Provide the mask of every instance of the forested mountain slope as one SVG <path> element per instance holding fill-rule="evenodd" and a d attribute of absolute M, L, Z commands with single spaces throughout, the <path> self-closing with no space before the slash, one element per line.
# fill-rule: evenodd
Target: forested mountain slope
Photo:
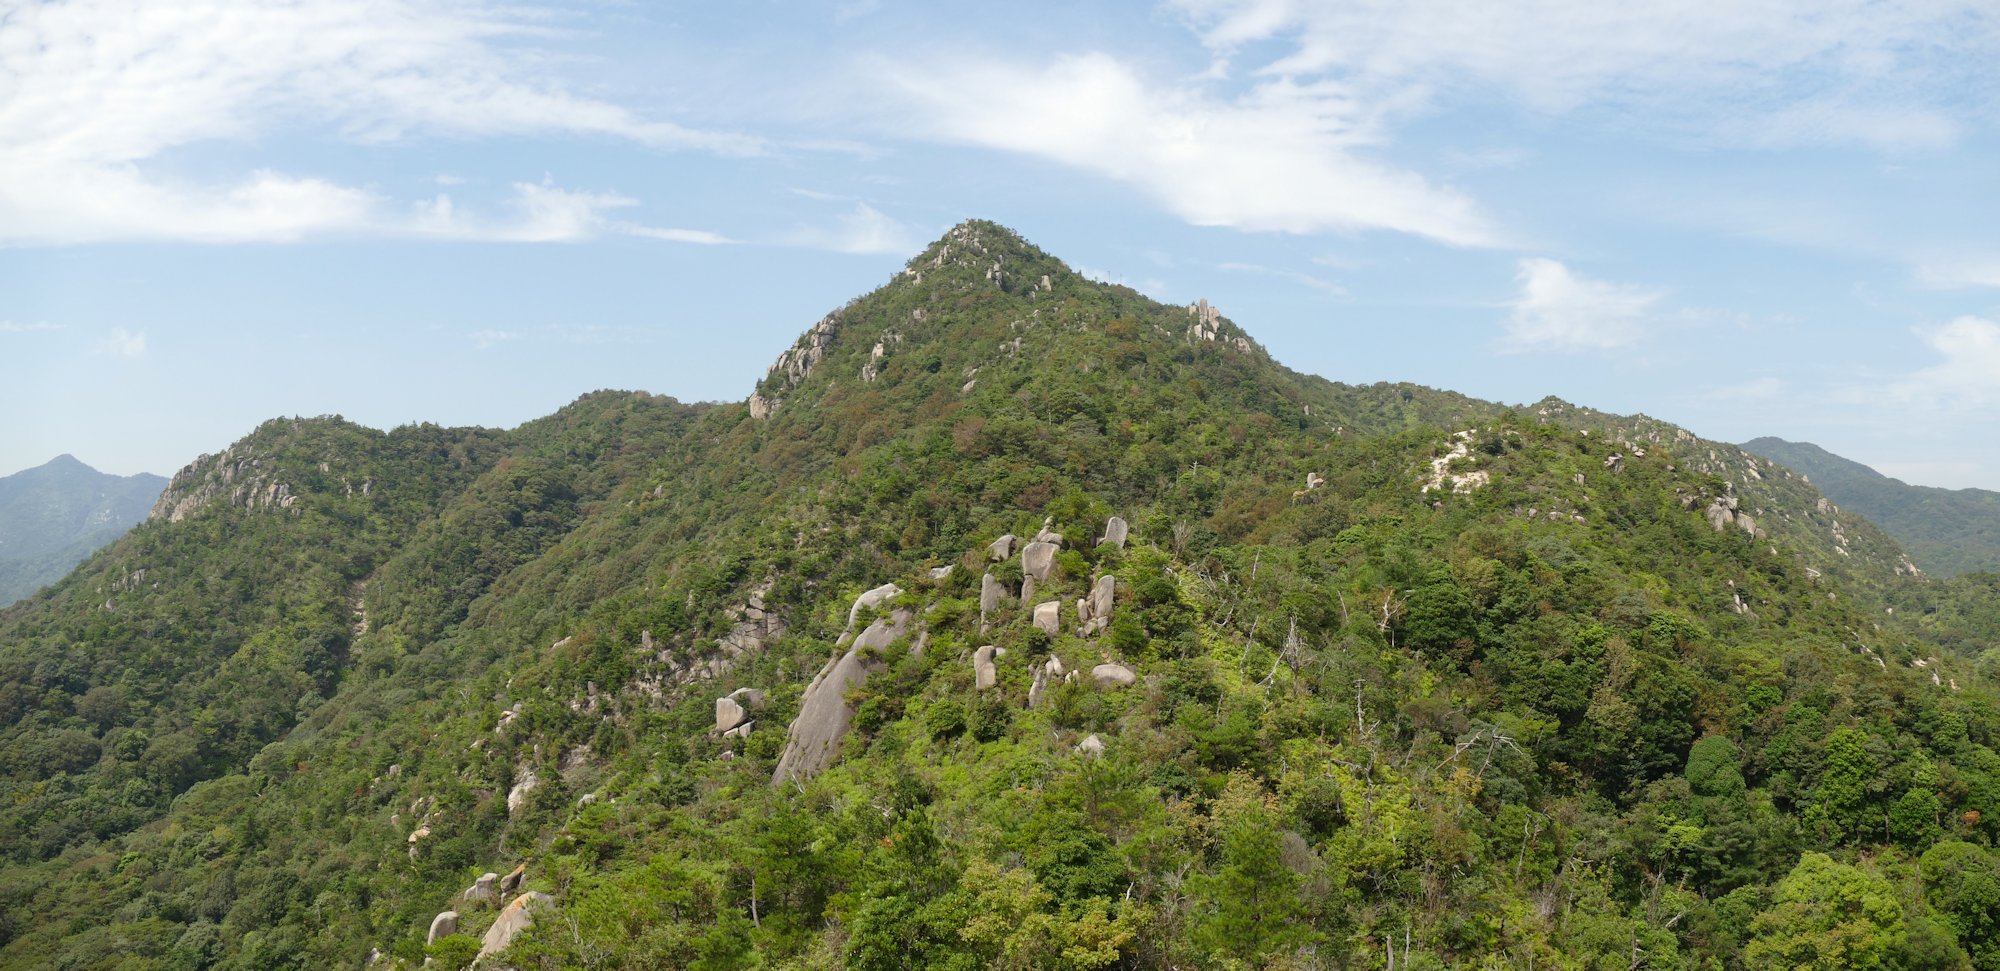
<path fill-rule="evenodd" d="M 1947 577 L 1975 571 L 2000 571 L 2000 493 L 1979 489 L 1947 489 L 1910 485 L 1813 445 L 1768 437 L 1745 443 L 1743 448 L 1807 475 L 1828 498 L 1877 523 L 1911 551 L 1913 559 L 1932 573 Z"/>
<path fill-rule="evenodd" d="M 1212 307 L 1171 307 L 1089 280 L 997 225 L 957 226 L 887 284 L 815 323 L 742 404 L 700 406 L 606 391 L 512 433 L 280 421 L 177 477 L 157 516 L 44 597 L 0 614 L 7 863 L 0 877 L 0 965 L 24 967 L 458 967 L 487 947 L 482 966 L 717 968 L 1082 967 L 2000 967 L 1995 684 L 1976 664 L 1988 593 L 1956 588 L 1948 605 L 1885 536 L 1761 459 L 1663 424 L 1547 402 L 1515 409 L 1410 385 L 1341 386 L 1286 370 Z"/>
<path fill-rule="evenodd" d="M 118 476 L 100 473 L 67 453 L 37 467 L 0 478 L 0 606 L 8 605 L 63 577 L 88 556 L 145 518 L 148 509 L 167 481 L 153 474 Z"/>

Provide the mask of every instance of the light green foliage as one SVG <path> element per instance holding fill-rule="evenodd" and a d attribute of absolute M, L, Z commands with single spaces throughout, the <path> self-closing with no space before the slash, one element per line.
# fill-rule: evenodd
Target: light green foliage
<path fill-rule="evenodd" d="M 1188 312 L 1085 279 L 995 226 L 975 223 L 883 288 L 834 312 L 811 376 L 770 375 L 759 387 L 775 413 L 602 391 L 511 433 L 414 427 L 379 434 L 334 420 L 269 423 L 231 454 L 296 497 L 290 506 L 222 503 L 135 531 L 50 594 L 0 614 L 0 967 L 356 967 L 373 948 L 415 967 L 430 917 L 452 905 L 477 934 L 497 911 L 457 897 L 480 874 L 526 864 L 529 886 L 556 900 L 507 957 L 517 968 L 876 968 L 1359 967 L 1736 968 L 1850 960 L 1926 967 L 1992 949 L 1982 867 L 2000 806 L 2000 715 L 1991 675 L 1950 645 L 1975 643 L 1998 595 L 1978 583 L 1924 584 L 1896 577 L 1886 539 L 1853 522 L 1850 560 L 1831 552 L 1800 481 L 1734 479 L 1768 536 L 1711 529 L 1699 508 L 1725 486 L 1671 427 L 1544 402 L 1518 411 L 1412 385 L 1338 386 L 1283 370 L 1223 320 L 1219 341 L 1190 336 Z M 925 631 L 881 652 L 832 767 L 774 788 L 770 777 L 809 682 L 835 652 L 854 594 L 893 580 Z M 1019 590 L 1020 558 L 990 565 L 983 548 L 1002 533 L 1033 537 L 1047 519 L 1069 542 L 1037 597 L 1064 604 L 1064 630 L 1046 635 L 1011 595 L 979 626 L 980 574 Z M 1431 462 L 1468 430 L 1470 460 L 1490 481 L 1472 493 L 1421 492 Z M 767 693 L 747 739 L 713 733 L 714 699 L 742 686 Z M 1118 577 L 1111 628 L 1079 637 L 1073 605 L 1103 573 Z M 1035 670 L 1054 655 L 1085 675 L 1024 704 Z M 1104 660 L 1131 666 L 1137 685 L 1100 691 L 1086 673 Z M 1004 646 L 994 689 L 974 688 L 972 651 Z M 758 612 L 786 633 L 731 656 Z M 1113 513 L 1133 524 L 1124 550 L 1094 543 Z M 506 795 L 531 767 L 541 784 L 510 812 Z"/>

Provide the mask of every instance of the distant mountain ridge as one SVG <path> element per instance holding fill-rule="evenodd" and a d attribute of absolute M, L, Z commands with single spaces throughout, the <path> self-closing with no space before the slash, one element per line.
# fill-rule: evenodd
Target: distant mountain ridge
<path fill-rule="evenodd" d="M 12 603 L 59 579 L 94 552 L 145 519 L 154 500 L 168 483 L 164 477 L 150 474 L 119 476 L 101 473 L 66 453 L 40 466 L 0 478 L 0 605 Z"/>
<path fill-rule="evenodd" d="M 1811 444 L 1766 436 L 1746 443 L 1741 447 L 1806 475 L 1830 499 L 1871 520 L 1896 539 L 1927 572 L 1942 576 L 2000 570 L 2000 492 L 1973 488 L 1956 490 L 1908 484 Z"/>

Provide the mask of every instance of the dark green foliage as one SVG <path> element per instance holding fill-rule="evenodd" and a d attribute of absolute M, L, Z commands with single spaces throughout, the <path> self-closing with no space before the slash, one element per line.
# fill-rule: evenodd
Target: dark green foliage
<path fill-rule="evenodd" d="M 0 613 L 0 967 L 359 967 L 374 948 L 414 968 L 434 914 L 460 908 L 462 933 L 429 949 L 449 967 L 497 912 L 456 896 L 482 873 L 527 864 L 528 886 L 557 900 L 507 957 L 518 968 L 1654 967 L 1993 966 L 1991 845 L 2000 808 L 2000 662 L 1983 656 L 2000 603 L 1989 577 L 1932 584 L 1897 575 L 1895 545 L 1851 516 L 1838 553 L 1808 484 L 1652 420 L 1603 415 L 1551 400 L 1514 410 L 1409 385 L 1339 386 L 1284 371 L 1226 320 L 1213 341 L 1190 335 L 1188 311 L 1085 280 L 1000 228 L 974 222 L 930 249 L 893 283 L 838 310 L 808 343 L 811 375 L 777 370 L 758 386 L 771 414 L 605 391 L 512 432 L 414 427 L 379 433 L 332 419 L 273 422 L 174 485 L 192 514 L 142 526 L 42 597 Z M 813 778 L 768 784 L 809 682 L 836 652 L 854 595 L 892 580 L 925 630 L 879 652 L 835 764 Z M 1069 542 L 1034 598 L 1064 605 L 1057 635 L 1029 626 L 1018 558 L 990 565 L 983 547 L 1003 533 L 1032 537 L 1046 522 Z M 714 735 L 714 699 L 742 686 L 767 692 L 748 738 Z M 1118 577 L 1110 629 L 1079 636 L 1073 604 L 1100 574 Z M 1456 441 L 1484 486 L 1422 489 Z M 976 691 L 969 657 L 986 643 L 1006 648 L 994 689 Z M 1081 675 L 1025 705 L 1029 683 L 1052 655 Z M 1728 493 L 1756 523 L 1713 529 L 1704 510 Z M 979 575 L 989 569 L 1010 593 L 980 629 Z M 1138 684 L 1101 691 L 1088 673 L 1105 660 L 1131 666 Z M 1134 526 L 1124 549 L 1094 543 L 1113 513 Z M 739 653 L 743 631 L 785 630 Z"/>

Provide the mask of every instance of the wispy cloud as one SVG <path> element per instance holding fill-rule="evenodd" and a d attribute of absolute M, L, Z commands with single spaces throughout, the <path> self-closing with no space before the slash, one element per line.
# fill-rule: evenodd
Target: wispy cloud
<path fill-rule="evenodd" d="M 1940 358 L 1936 363 L 1890 382 L 1887 390 L 1894 399 L 1933 408 L 1976 409 L 2000 405 L 2000 327 L 1998 322 L 1967 314 L 1941 326 L 1921 329 L 1916 334 Z"/>
<path fill-rule="evenodd" d="M 1254 264 L 1230 262 L 1219 264 L 1218 268 L 1228 272 L 1259 275 L 1284 280 L 1322 293 L 1331 297 L 1345 297 L 1348 293 L 1346 288 L 1338 284 L 1307 273 Z"/>
<path fill-rule="evenodd" d="M 522 332 L 498 329 L 480 329 L 466 334 L 467 339 L 471 341 L 476 350 L 486 350 L 501 344 L 520 340 L 525 336 Z"/>
<path fill-rule="evenodd" d="M 826 225 L 801 227 L 783 236 L 780 241 L 787 244 L 853 254 L 876 255 L 909 255 L 921 248 L 925 241 L 915 228 L 864 203 L 857 202 L 851 210 L 839 216 Z"/>
<path fill-rule="evenodd" d="M 730 245 L 739 241 L 721 234 L 705 230 L 625 224 L 619 227 L 619 231 L 629 235 L 671 242 L 687 243 L 701 245 Z"/>
<path fill-rule="evenodd" d="M 1927 286 L 1945 289 L 1980 288 L 2000 288 L 2000 253 L 1981 253 L 1981 254 L 1932 257 L 1918 261 L 1916 272 L 1919 281 Z"/>
<path fill-rule="evenodd" d="M 559 133 L 613 137 L 662 148 L 746 154 L 762 150 L 756 139 L 643 117 L 613 103 L 573 93 L 549 76 L 533 45 L 556 36 L 523 10 L 475 0 L 295 0 L 285 3 L 214 0 L 161 4 L 135 0 L 71 0 L 37 5 L 0 20 L 0 51 L 6 51 L 10 93 L 0 101 L 0 243 L 68 243 L 118 239 L 175 239 L 211 242 L 282 241 L 323 234 L 405 232 L 421 229 L 374 191 L 301 174 L 262 170 L 208 182 L 170 176 L 148 165 L 167 151 L 205 142 L 254 140 L 280 130 L 312 130 L 353 142 L 384 143 L 420 134 L 471 137 Z"/>
<path fill-rule="evenodd" d="M 1283 77 L 1258 84 L 1239 96 L 1221 96 L 1204 82 L 1152 82 L 1129 64 L 1106 53 L 1090 53 L 1033 65 L 967 58 L 877 65 L 880 72 L 929 137 L 1040 157 L 1130 185 L 1192 224 L 1289 233 L 1390 230 L 1469 247 L 1496 244 L 1502 235 L 1472 199 L 1413 173 L 1367 157 L 1365 151 L 1383 141 L 1379 121 L 1390 105 L 1363 102 L 1348 86 L 1331 82 L 1299 83 Z"/>
<path fill-rule="evenodd" d="M 146 355 L 148 348 L 146 333 L 132 331 L 122 328 L 115 328 L 105 337 L 92 344 L 92 353 L 129 359 L 136 359 Z"/>
<path fill-rule="evenodd" d="M 17 322 L 9 320 L 0 320 L 0 333 L 21 333 L 60 330 L 66 325 L 44 321 L 26 322 Z"/>
<path fill-rule="evenodd" d="M 1984 0 L 1881 2 L 1877 0 L 1762 0 L 1718 6 L 1705 0 L 1679 0 L 1610 6 L 1588 0 L 1535 0 L 1507 5 L 1468 0 L 1356 0 L 1339 3 L 1307 3 L 1288 0 L 1175 0 L 1212 49 L 1229 56 L 1275 41 L 1285 52 L 1257 68 L 1263 76 L 1336 79 L 1353 86 L 1367 99 L 1404 98 L 1420 103 L 1463 91 L 1493 92 L 1549 114 L 1589 107 L 1608 109 L 1627 126 L 1763 146 L 1844 142 L 1895 151 L 1950 145 L 1960 134 L 1954 111 L 1981 113 L 1991 108 L 1991 86 L 1981 82 L 1983 66 L 2000 48 L 2000 11 Z"/>
<path fill-rule="evenodd" d="M 1633 344 L 1644 336 L 1655 307 L 1665 294 L 1658 290 L 1588 279 L 1574 274 L 1561 262 L 1544 258 L 1521 259 L 1517 275 L 1520 289 L 1505 325 L 1504 346 L 1516 350 L 1543 348 L 1564 351 L 1608 350 Z"/>

